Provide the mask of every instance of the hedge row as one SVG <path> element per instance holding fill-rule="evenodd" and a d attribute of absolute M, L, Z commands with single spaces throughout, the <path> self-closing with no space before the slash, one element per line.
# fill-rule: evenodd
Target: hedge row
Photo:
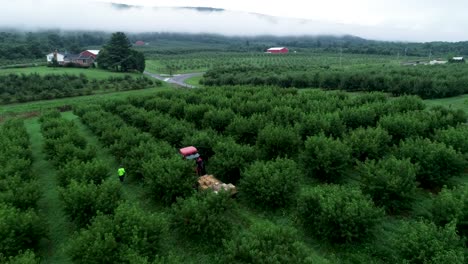
<path fill-rule="evenodd" d="M 37 203 L 41 195 L 37 181 L 31 170 L 32 156 L 30 148 L 29 137 L 22 121 L 18 120 L 9 120 L 0 126 L 0 161 L 0 198 L 0 261 L 4 262 L 18 263 L 27 259 L 34 263 L 39 263 L 32 250 L 37 250 L 40 240 L 44 238 L 46 231 L 43 219 L 40 218 L 36 210 Z"/>
<path fill-rule="evenodd" d="M 41 130 L 45 139 L 44 150 L 49 158 L 52 160 L 58 171 L 57 178 L 60 186 L 59 191 L 60 198 L 63 201 L 65 214 L 79 227 L 84 227 L 99 213 L 112 214 L 121 199 L 121 188 L 117 181 L 104 181 L 109 175 L 109 166 L 96 157 L 96 147 L 88 144 L 86 138 L 82 136 L 75 122 L 69 120 L 63 119 L 58 111 L 51 111 L 41 115 Z"/>
<path fill-rule="evenodd" d="M 395 95 L 413 94 L 426 98 L 437 98 L 450 97 L 468 93 L 468 79 L 464 73 L 468 69 L 466 65 L 421 66 L 416 67 L 369 65 L 370 66 L 337 68 L 311 67 L 307 70 L 299 67 L 294 68 L 280 67 L 233 66 L 229 67 L 216 67 L 206 72 L 199 83 L 209 86 L 238 85 L 263 86 L 278 86 L 284 88 L 312 88 L 335 89 L 350 91 L 377 91 L 391 93 Z"/>
<path fill-rule="evenodd" d="M 39 100 L 60 98 L 87 95 L 93 94 L 98 91 L 127 90 L 132 90 L 149 88 L 155 86 L 161 86 L 163 82 L 144 77 L 133 78 L 132 76 L 128 75 L 121 77 L 110 77 L 104 80 L 90 79 L 85 75 L 52 74 L 46 75 L 32 74 L 26 75 L 10 74 L 0 76 L 0 102 L 4 104 L 9 103 L 34 101 Z"/>

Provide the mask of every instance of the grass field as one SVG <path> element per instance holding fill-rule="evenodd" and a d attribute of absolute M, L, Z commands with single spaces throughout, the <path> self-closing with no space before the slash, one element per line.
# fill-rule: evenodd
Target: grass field
<path fill-rule="evenodd" d="M 438 105 L 447 107 L 453 109 L 459 109 L 464 110 L 468 115 L 468 94 L 465 94 L 465 95 L 448 98 L 439 99 L 425 100 L 424 102 L 429 106 L 436 106 Z"/>
<path fill-rule="evenodd" d="M 199 87 L 203 87 L 204 86 L 199 83 L 199 82 L 202 78 L 202 76 L 196 76 L 185 80 L 185 84 L 186 83 L 193 86 Z"/>
<path fill-rule="evenodd" d="M 62 68 L 64 67 L 55 68 L 43 66 L 38 67 L 23 68 L 3 69 L 0 70 L 0 75 L 5 74 L 9 74 L 13 73 L 18 74 L 31 74 L 36 73 L 41 75 L 52 74 L 63 74 L 76 75 L 83 74 L 91 79 L 97 79 L 99 80 L 106 79 L 113 76 L 114 77 L 126 75 L 131 75 L 135 77 L 142 75 L 138 73 L 124 73 L 112 72 L 100 69 L 86 68 Z"/>

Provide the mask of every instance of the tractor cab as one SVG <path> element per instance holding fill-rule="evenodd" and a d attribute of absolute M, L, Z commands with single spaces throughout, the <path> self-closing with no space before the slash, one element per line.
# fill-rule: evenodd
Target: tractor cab
<path fill-rule="evenodd" d="M 190 160 L 194 160 L 200 157 L 200 156 L 197 149 L 193 146 L 189 146 L 180 149 L 179 152 L 182 156 L 185 159 Z"/>

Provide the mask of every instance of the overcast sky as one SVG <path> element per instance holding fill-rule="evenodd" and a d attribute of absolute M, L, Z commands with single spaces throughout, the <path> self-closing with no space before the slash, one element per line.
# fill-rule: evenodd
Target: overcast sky
<path fill-rule="evenodd" d="M 256 0 L 115 0 L 1 0 L 2 4 L 0 10 L 0 26 L 21 27 L 29 29 L 50 28 L 96 30 L 146 32 L 154 31 L 199 33 L 201 32 L 234 35 L 250 35 L 263 34 L 284 35 L 351 34 L 366 38 L 383 40 L 420 41 L 459 41 L 468 40 L 468 0 L 462 0 L 305 0 L 270 1 Z M 230 11 L 210 13 L 176 9 L 170 7 L 198 7 L 196 6 L 222 8 Z M 108 2 L 146 6 L 144 8 L 125 10 L 116 10 L 109 7 Z M 258 16 L 253 13 L 269 15 L 276 17 Z M 160 7 L 155 9 L 149 7 Z"/>

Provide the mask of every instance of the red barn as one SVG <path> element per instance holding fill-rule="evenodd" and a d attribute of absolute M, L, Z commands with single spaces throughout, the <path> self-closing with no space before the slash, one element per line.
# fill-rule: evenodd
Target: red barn
<path fill-rule="evenodd" d="M 145 44 L 145 42 L 143 41 L 136 41 L 135 44 L 137 46 L 144 46 Z"/>
<path fill-rule="evenodd" d="M 281 53 L 285 54 L 283 53 L 287 53 L 290 51 L 287 48 L 283 47 L 274 47 L 269 49 L 265 52 L 267 53 L 271 53 L 276 54 Z"/>
<path fill-rule="evenodd" d="M 92 57 L 93 59 L 97 59 L 96 58 L 99 53 L 99 50 L 88 50 L 81 52 L 79 55 L 83 57 Z"/>

